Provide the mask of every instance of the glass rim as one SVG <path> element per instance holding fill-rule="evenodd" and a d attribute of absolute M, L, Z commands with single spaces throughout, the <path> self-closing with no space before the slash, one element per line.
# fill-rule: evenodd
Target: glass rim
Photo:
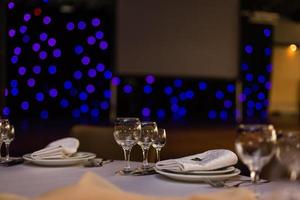
<path fill-rule="evenodd" d="M 125 120 L 133 120 L 140 121 L 140 119 L 136 117 L 117 117 L 117 119 L 116 117 L 114 121 Z"/>
<path fill-rule="evenodd" d="M 257 128 L 273 128 L 274 130 L 274 125 L 272 124 L 239 124 L 238 126 L 239 130 L 241 128 L 254 128 L 252 129 Z"/>

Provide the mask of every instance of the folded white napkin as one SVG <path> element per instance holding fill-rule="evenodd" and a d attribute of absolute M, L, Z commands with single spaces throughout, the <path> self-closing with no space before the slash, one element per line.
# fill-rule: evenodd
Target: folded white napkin
<path fill-rule="evenodd" d="M 237 163 L 238 159 L 237 155 L 233 152 L 229 150 L 223 149 L 218 149 L 214 150 L 210 150 L 203 153 L 193 155 L 177 159 L 173 159 L 161 161 L 156 163 L 156 168 L 160 170 L 168 170 L 178 172 L 200 171 L 205 170 L 214 170 L 234 165 Z"/>
<path fill-rule="evenodd" d="M 72 137 L 68 138 L 65 138 L 57 140 L 53 142 L 52 142 L 44 148 L 40 150 L 36 151 L 31 154 L 31 157 L 34 159 L 49 159 L 66 158 L 77 152 L 77 150 L 79 146 L 79 140 L 75 138 L 70 138 Z"/>

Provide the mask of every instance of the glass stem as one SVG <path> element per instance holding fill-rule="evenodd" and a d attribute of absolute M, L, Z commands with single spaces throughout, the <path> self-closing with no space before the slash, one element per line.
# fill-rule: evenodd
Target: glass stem
<path fill-rule="evenodd" d="M 4 160 L 9 161 L 10 160 L 9 151 L 9 146 L 10 144 L 9 143 L 5 143 L 6 147 L 6 159 Z"/>
<path fill-rule="evenodd" d="M 160 160 L 160 149 L 158 147 L 156 150 L 156 161 L 159 162 Z"/>
<path fill-rule="evenodd" d="M 251 171 L 250 175 L 252 183 L 256 184 L 257 183 L 258 183 L 260 178 L 259 177 L 259 171 Z"/>
<path fill-rule="evenodd" d="M 296 181 L 298 176 L 298 173 L 297 172 L 293 170 L 293 171 L 290 172 L 290 180 L 292 181 Z"/>
<path fill-rule="evenodd" d="M 131 169 L 130 164 L 130 156 L 131 148 L 127 149 L 123 148 L 124 155 L 124 159 L 126 162 L 126 166 L 124 167 L 124 171 L 130 171 L 130 167 Z"/>
<path fill-rule="evenodd" d="M 149 149 L 148 148 L 144 148 L 146 149 L 143 149 L 143 168 L 147 168 L 148 166 L 148 153 Z"/>

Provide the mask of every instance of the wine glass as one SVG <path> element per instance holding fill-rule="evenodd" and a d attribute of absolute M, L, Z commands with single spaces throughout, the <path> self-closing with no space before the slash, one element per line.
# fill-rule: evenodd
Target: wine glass
<path fill-rule="evenodd" d="M 157 135 L 157 131 L 158 131 L 156 122 L 142 122 L 141 125 L 141 133 L 137 143 L 141 147 L 143 154 L 143 159 L 142 170 L 148 170 L 150 167 L 148 161 L 148 153 L 149 149 L 152 144 L 153 138 L 156 133 Z"/>
<path fill-rule="evenodd" d="M 117 172 L 117 173 L 122 174 L 128 174 L 132 171 L 130 165 L 130 155 L 132 147 L 136 144 L 140 134 L 141 130 L 141 124 L 139 119 L 137 118 L 118 118 L 115 120 L 114 129 L 114 133 L 113 131 L 115 141 L 122 147 L 124 154 L 124 160 L 126 161 L 126 165 L 123 170 Z"/>
<path fill-rule="evenodd" d="M 274 148 L 276 140 L 276 133 L 273 125 L 262 124 L 250 125 L 246 125 L 242 124 L 238 126 L 237 137 L 235 143 L 236 150 L 243 163 L 249 168 L 252 183 L 259 183 L 259 176 L 260 172 L 264 166 L 270 161 L 274 153 Z"/>
<path fill-rule="evenodd" d="M 6 156 L 5 161 L 10 161 L 9 148 L 10 144 L 13 140 L 15 136 L 15 130 L 13 125 L 11 125 L 7 119 L 2 119 L 0 122 L 0 129 L 2 142 L 4 142 L 6 147 Z"/>
<path fill-rule="evenodd" d="M 279 162 L 286 167 L 290 174 L 290 177 L 289 177 L 291 181 L 296 181 L 298 177 L 300 170 L 300 131 L 283 131 L 278 139 L 277 144 L 276 155 Z"/>
<path fill-rule="evenodd" d="M 154 136 L 152 140 L 152 145 L 155 149 L 156 150 L 156 154 L 157 162 L 160 161 L 160 154 L 161 148 L 165 146 L 166 142 L 166 130 L 164 129 L 158 129 L 157 133 L 155 134 L 154 135 Z"/>

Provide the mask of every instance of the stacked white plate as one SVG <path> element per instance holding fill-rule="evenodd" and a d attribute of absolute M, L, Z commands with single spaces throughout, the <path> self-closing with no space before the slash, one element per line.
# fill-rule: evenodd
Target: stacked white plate
<path fill-rule="evenodd" d="M 195 182 L 206 182 L 208 179 L 213 181 L 220 180 L 226 180 L 236 176 L 240 174 L 241 171 L 233 166 L 231 166 L 224 168 L 215 170 L 199 171 L 180 172 L 176 171 L 168 170 L 160 170 L 156 168 L 155 169 L 156 172 L 162 175 L 172 179 L 180 181 Z"/>
<path fill-rule="evenodd" d="M 44 158 L 42 159 L 35 158 L 34 160 L 31 155 L 32 154 L 27 154 L 23 156 L 23 159 L 31 163 L 39 165 L 48 166 L 59 166 L 74 165 L 83 163 L 88 160 L 91 159 L 95 158 L 97 156 L 93 153 L 85 152 L 78 152 L 66 158 L 47 159 Z"/>

